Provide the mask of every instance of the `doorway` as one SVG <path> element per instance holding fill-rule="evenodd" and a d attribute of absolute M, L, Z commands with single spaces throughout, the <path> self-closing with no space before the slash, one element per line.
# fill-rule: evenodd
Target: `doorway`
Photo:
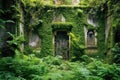
<path fill-rule="evenodd" d="M 55 44 L 55 55 L 59 55 L 63 57 L 65 59 L 69 59 L 69 36 L 68 36 L 66 31 L 56 31 L 55 40 L 54 38 L 55 42 L 54 40 Z"/>

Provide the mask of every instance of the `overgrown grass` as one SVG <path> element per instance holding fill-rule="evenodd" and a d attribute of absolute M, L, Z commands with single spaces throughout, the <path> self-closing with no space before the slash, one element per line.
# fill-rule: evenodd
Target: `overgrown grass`
<path fill-rule="evenodd" d="M 21 54 L 23 55 L 18 55 L 15 57 L 14 58 L 10 57 L 4 57 L 0 59 L 0 80 L 120 80 L 120 66 L 119 66 L 115 64 L 106 64 L 98 60 L 91 58 L 88 57 L 84 55 L 82 58 L 83 61 L 72 62 L 63 60 L 61 56 L 53 57 L 54 56 L 49 56 L 42 58 L 41 59 L 34 56 L 35 55 L 30 55 L 28 56 Z"/>

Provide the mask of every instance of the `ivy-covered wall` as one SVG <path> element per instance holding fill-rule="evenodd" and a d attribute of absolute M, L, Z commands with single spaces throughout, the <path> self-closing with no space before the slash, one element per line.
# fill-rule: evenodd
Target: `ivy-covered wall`
<path fill-rule="evenodd" d="M 41 40 L 41 51 L 40 55 L 45 56 L 50 55 L 48 54 L 53 55 L 54 55 L 54 45 L 52 39 L 53 41 L 53 31 L 52 26 L 53 22 L 52 22 L 54 17 L 53 15 L 54 11 L 56 14 L 63 14 L 64 18 L 65 16 L 66 22 L 62 22 L 65 23 L 69 22 L 71 23 L 73 27 L 71 31 L 71 33 L 73 33 L 76 37 L 78 41 L 79 42 L 76 44 L 80 45 L 84 45 L 84 30 L 83 26 L 84 22 L 82 20 L 86 17 L 82 15 L 84 14 L 81 12 L 79 12 L 83 10 L 79 9 L 79 7 L 67 6 L 59 6 L 61 7 L 57 6 L 58 7 L 54 6 L 45 6 L 47 7 L 43 8 L 43 13 L 41 14 L 43 14 L 41 18 L 43 22 L 42 24 L 44 25 L 40 26 L 39 27 L 39 33 Z M 74 53 L 72 49 L 72 45 L 71 44 L 71 49 L 69 49 L 73 52 L 71 53 Z M 65 27 L 66 23 L 65 26 L 63 23 L 63 27 Z"/>
<path fill-rule="evenodd" d="M 41 40 L 41 44 L 40 45 L 41 47 L 41 51 L 39 55 L 40 57 L 50 55 L 54 55 L 54 51 L 53 36 L 53 31 L 52 27 L 54 16 L 53 14 L 55 13 L 56 14 L 61 14 L 65 17 L 66 21 L 62 23 L 67 23 L 68 22 L 72 24 L 72 28 L 70 32 L 73 35 L 69 35 L 71 36 L 70 48 L 70 52 L 71 58 L 73 57 L 73 58 L 75 57 L 80 58 L 80 55 L 84 54 L 84 50 L 86 50 L 85 44 L 85 40 L 84 27 L 85 26 L 89 29 L 90 27 L 94 29 L 94 27 L 92 26 L 89 27 L 89 25 L 87 21 L 87 13 L 88 15 L 87 10 L 89 9 L 88 7 L 74 6 L 65 5 L 61 6 L 63 5 L 57 6 L 54 5 L 50 6 L 52 5 L 48 6 L 50 5 L 45 5 L 42 9 L 40 16 L 38 16 L 42 22 L 42 25 L 37 25 L 37 29 L 36 27 L 34 31 L 36 31 L 38 34 Z M 105 44 L 105 20 L 103 20 L 100 18 L 96 21 L 98 21 L 98 25 L 96 29 L 97 34 L 96 38 L 97 36 L 97 50 L 98 50 L 96 54 L 95 52 L 95 56 L 101 56 L 103 57 L 106 51 Z M 55 22 L 58 23 L 60 22 Z M 64 24 L 63 25 L 64 28 Z M 76 39 L 73 39 L 74 38 Z M 88 53 L 89 55 L 89 52 Z"/>
<path fill-rule="evenodd" d="M 53 35 L 52 30 L 52 26 L 51 28 L 53 17 L 53 12 L 48 10 L 52 10 L 49 8 L 43 8 L 43 12 L 40 14 L 42 14 L 41 19 L 43 21 L 42 26 L 39 26 L 38 30 L 39 28 L 38 33 L 41 39 L 41 43 L 40 46 L 41 44 L 41 49 L 40 56 L 54 55 L 53 54 L 53 48 L 52 37 L 53 37 L 52 33 Z"/>
<path fill-rule="evenodd" d="M 49 55 L 54 55 L 54 51 L 53 36 L 53 31 L 52 26 L 54 18 L 54 12 L 57 15 L 62 14 L 65 18 L 65 22 L 62 23 L 67 23 L 68 22 L 72 24 L 72 28 L 70 32 L 70 38 L 71 36 L 70 45 L 70 54 L 71 58 L 77 57 L 78 60 L 80 57 L 80 55 L 85 54 L 84 50 L 88 50 L 87 49 L 85 45 L 85 41 L 84 26 L 86 26 L 89 30 L 89 28 L 94 29 L 96 30 L 97 34 L 96 39 L 97 37 L 97 52 L 94 54 L 92 55 L 103 57 L 106 52 L 105 41 L 105 20 L 102 19 L 104 18 L 99 16 L 99 15 L 96 17 L 98 24 L 97 28 L 95 28 L 92 26 L 88 24 L 87 20 L 87 16 L 90 8 L 88 7 L 77 6 L 61 5 L 44 5 L 40 11 L 40 15 L 37 16 L 38 20 L 42 21 L 41 22 L 41 25 L 34 25 L 34 27 L 33 32 L 37 33 L 39 36 L 41 40 L 41 43 L 39 44 L 41 48 L 40 54 L 38 54 L 40 58 L 41 57 Z M 60 23 L 58 22 L 57 22 L 55 23 Z M 89 54 L 89 52 L 86 53 Z M 27 23 L 28 24 L 31 22 Z M 64 28 L 64 24 L 63 25 Z M 26 29 L 27 31 L 27 28 Z"/>

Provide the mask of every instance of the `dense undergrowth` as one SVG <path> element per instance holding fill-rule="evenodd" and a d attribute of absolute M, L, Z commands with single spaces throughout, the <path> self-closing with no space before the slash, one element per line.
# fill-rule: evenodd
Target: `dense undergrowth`
<path fill-rule="evenodd" d="M 49 56 L 42 58 L 41 59 L 36 57 L 33 55 L 32 54 L 28 56 L 22 54 L 20 55 L 16 55 L 16 57 L 4 57 L 0 59 L 0 80 L 120 80 L 120 66 L 115 64 L 107 64 L 95 59 L 89 57 L 85 55 L 81 57 L 82 61 L 72 62 L 64 60 L 63 60 L 61 56 L 53 57 L 54 56 Z"/>

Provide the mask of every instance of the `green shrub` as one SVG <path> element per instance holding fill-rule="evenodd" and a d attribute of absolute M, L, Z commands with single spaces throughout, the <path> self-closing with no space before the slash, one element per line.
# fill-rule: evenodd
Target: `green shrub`
<path fill-rule="evenodd" d="M 120 78 L 120 66 L 119 66 L 115 64 L 106 64 L 100 61 L 93 58 L 91 59 L 93 60 L 89 61 L 85 62 L 86 61 L 81 62 L 77 61 L 78 62 L 73 62 L 62 60 L 62 57 L 60 56 L 55 57 L 51 56 L 48 56 L 40 59 L 31 54 L 31 55 L 28 56 L 24 55 L 16 55 L 16 57 L 15 58 L 9 57 L 4 57 L 0 59 L 0 80 L 119 80 Z"/>
<path fill-rule="evenodd" d="M 113 62 L 118 63 L 119 65 L 120 61 L 120 43 L 116 43 L 114 47 L 112 49 L 114 57 L 113 58 Z"/>

